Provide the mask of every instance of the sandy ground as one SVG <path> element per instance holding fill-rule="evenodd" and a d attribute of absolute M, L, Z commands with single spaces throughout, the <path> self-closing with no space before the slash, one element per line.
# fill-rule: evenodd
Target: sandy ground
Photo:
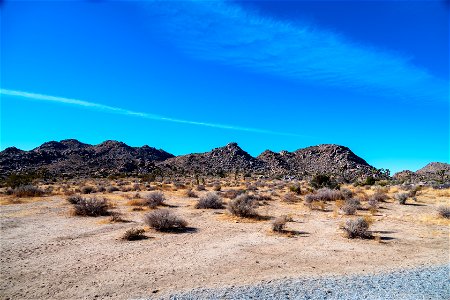
<path fill-rule="evenodd" d="M 0 244 L 1 248 L 0 269 L 0 299 L 38 299 L 116 298 L 123 299 L 145 297 L 200 287 L 209 288 L 256 283 L 265 280 L 311 276 L 369 273 L 421 266 L 445 264 L 449 262 L 449 221 L 436 217 L 435 210 L 438 204 L 449 203 L 448 193 L 440 196 L 433 191 L 423 192 L 416 202 L 409 205 L 400 205 L 391 200 L 373 217 L 374 221 L 371 230 L 381 237 L 381 241 L 369 240 L 350 240 L 343 237 L 339 225 L 351 216 L 338 215 L 331 209 L 327 211 L 311 211 L 301 203 L 287 204 L 276 199 L 258 209 L 261 215 L 274 217 L 289 213 L 295 221 L 288 224 L 288 229 L 298 232 L 290 236 L 275 234 L 270 231 L 271 220 L 257 221 L 233 218 L 224 209 L 214 210 L 202 210 L 194 209 L 195 200 L 181 196 L 179 192 L 165 192 L 170 209 L 187 220 L 193 230 L 183 233 L 160 233 L 147 229 L 148 239 L 137 241 L 123 241 L 119 238 L 128 228 L 143 227 L 142 216 L 149 211 L 131 211 L 120 191 L 104 195 L 118 206 L 113 210 L 122 212 L 129 223 L 107 223 L 108 217 L 74 217 L 69 214 L 71 205 L 66 202 L 63 196 L 50 196 L 32 199 L 24 199 L 20 204 L 4 204 L 0 206 Z M 368 211 L 358 211 L 358 215 L 366 215 Z"/>

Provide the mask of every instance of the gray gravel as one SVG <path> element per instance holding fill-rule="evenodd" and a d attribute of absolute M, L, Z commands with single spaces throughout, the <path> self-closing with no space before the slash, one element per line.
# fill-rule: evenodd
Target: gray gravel
<path fill-rule="evenodd" d="M 240 286 L 233 286 L 216 289 L 196 289 L 186 292 L 172 294 L 159 299 L 406 299 L 410 300 L 417 299 L 450 299 L 450 288 L 449 265 L 435 267 L 428 267 L 384 273 L 373 275 L 361 275 L 322 277 L 303 279 L 290 279 L 262 282 L 256 285 Z"/>

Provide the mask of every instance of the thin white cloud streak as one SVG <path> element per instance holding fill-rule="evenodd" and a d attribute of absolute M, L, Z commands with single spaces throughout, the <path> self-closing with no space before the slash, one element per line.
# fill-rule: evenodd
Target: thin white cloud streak
<path fill-rule="evenodd" d="M 208 127 L 222 129 L 240 131 L 264 134 L 298 137 L 305 137 L 307 136 L 297 134 L 273 131 L 261 129 L 214 123 L 203 122 L 180 119 L 163 116 L 160 115 L 134 111 L 116 107 L 101 104 L 82 100 L 48 95 L 5 89 L 0 89 L 0 94 L 2 95 L 20 98 L 28 100 L 49 102 L 72 105 L 104 112 L 142 118 L 152 120 L 169 122 L 192 125 Z"/>
<path fill-rule="evenodd" d="M 362 92 L 368 95 L 386 96 L 394 98 L 444 102 L 448 101 L 448 82 L 432 75 L 424 69 L 414 65 L 409 58 L 382 50 L 358 44 L 340 35 L 309 25 L 300 25 L 274 20 L 243 9 L 226 1 L 168 1 L 159 1 L 139 2 L 149 14 L 150 27 L 162 33 L 187 54 L 198 59 L 213 61 L 250 70 L 303 81 L 322 87 L 335 87 Z"/>

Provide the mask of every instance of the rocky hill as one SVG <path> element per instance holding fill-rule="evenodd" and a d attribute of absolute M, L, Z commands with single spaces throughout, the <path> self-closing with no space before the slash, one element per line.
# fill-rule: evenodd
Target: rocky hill
<path fill-rule="evenodd" d="M 253 172 L 251 173 L 265 172 L 266 168 L 264 162 L 253 157 L 239 147 L 237 143 L 230 143 L 223 147 L 216 148 L 209 152 L 197 154 L 189 154 L 168 159 L 165 161 L 158 164 L 161 168 L 165 168 L 181 172 L 182 173 L 214 175 L 226 173 L 243 172 Z"/>
<path fill-rule="evenodd" d="M 405 170 L 394 174 L 393 179 L 400 181 L 411 182 L 426 182 L 431 181 L 446 182 L 450 181 L 450 164 L 446 163 L 435 162 L 431 162 L 424 167 L 420 169 L 415 172 L 409 170 Z"/>
<path fill-rule="evenodd" d="M 13 173 L 36 172 L 44 169 L 54 175 L 79 176 L 105 176 L 113 174 L 126 173 L 134 174 L 151 172 L 155 168 L 154 163 L 160 161 L 173 157 L 173 155 L 168 153 L 163 150 L 159 150 L 148 146 L 138 147 L 131 147 L 121 142 L 113 141 L 106 141 L 98 145 L 91 145 L 82 143 L 76 140 L 71 139 L 58 142 L 54 141 L 48 142 L 30 151 L 23 151 L 13 147 L 6 149 L 0 153 L 0 174 L 7 175 Z"/>
<path fill-rule="evenodd" d="M 349 148 L 342 146 L 330 144 L 323 144 L 323 145 L 308 147 L 303 149 L 299 149 L 293 152 L 283 151 L 277 153 L 267 150 L 257 157 L 260 160 L 265 162 L 268 169 L 271 173 L 280 174 L 288 174 L 292 175 L 299 174 L 305 176 L 316 174 L 333 174 L 344 178 L 350 182 L 358 177 L 362 177 L 372 175 L 374 168 L 364 160 L 353 153 Z"/>
<path fill-rule="evenodd" d="M 250 173 L 269 177 L 278 176 L 289 176 L 299 178 L 309 177 L 316 174 L 329 174 L 350 181 L 360 178 L 373 175 L 374 168 L 361 158 L 356 155 L 347 147 L 327 144 L 300 149 L 293 152 L 283 151 L 276 153 L 267 149 L 257 157 L 252 156 L 243 150 L 235 143 L 230 143 L 224 147 L 216 148 L 208 152 L 176 156 L 148 146 L 138 147 L 131 147 L 121 142 L 113 141 L 106 141 L 98 145 L 91 145 L 82 143 L 76 140 L 64 140 L 59 142 L 54 141 L 48 142 L 30 151 L 23 151 L 13 147 L 6 149 L 0 153 L 0 172 L 5 176 L 14 173 L 22 173 L 43 170 L 55 176 L 62 175 L 70 177 L 85 176 L 105 176 L 119 174 L 136 175 L 149 173 L 158 170 L 164 173 L 178 174 L 221 175 L 233 173 Z"/>

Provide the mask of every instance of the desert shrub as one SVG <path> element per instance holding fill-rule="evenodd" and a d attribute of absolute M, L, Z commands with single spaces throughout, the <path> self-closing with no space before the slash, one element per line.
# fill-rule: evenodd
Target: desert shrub
<path fill-rule="evenodd" d="M 231 214 L 241 217 L 255 217 L 258 215 L 256 211 L 257 203 L 254 198 L 250 196 L 247 194 L 241 194 L 234 199 L 230 201 L 227 208 Z"/>
<path fill-rule="evenodd" d="M 210 192 L 205 195 L 201 197 L 200 198 L 195 206 L 195 208 L 200 209 L 218 209 L 223 208 L 223 204 L 221 199 L 216 192 Z"/>
<path fill-rule="evenodd" d="M 122 214 L 118 212 L 111 212 L 110 214 L 109 221 L 112 222 L 127 222 L 126 220 L 122 218 Z"/>
<path fill-rule="evenodd" d="M 423 186 L 418 185 L 413 187 L 412 188 L 408 193 L 408 197 L 412 197 L 410 198 L 416 197 L 419 191 L 421 191 L 422 187 Z"/>
<path fill-rule="evenodd" d="M 406 204 L 406 200 L 408 199 L 408 193 L 397 193 L 397 195 L 396 193 L 394 197 L 399 203 L 399 204 L 403 205 Z"/>
<path fill-rule="evenodd" d="M 257 191 L 258 189 L 258 187 L 254 184 L 248 184 L 246 187 L 247 190 L 250 191 Z"/>
<path fill-rule="evenodd" d="M 441 217 L 448 219 L 450 219 L 450 207 L 448 206 L 439 206 L 437 209 L 438 215 Z"/>
<path fill-rule="evenodd" d="M 84 186 L 80 188 L 80 192 L 83 194 L 88 194 L 93 193 L 95 192 L 95 188 L 91 186 Z"/>
<path fill-rule="evenodd" d="M 286 193 L 283 197 L 282 200 L 285 202 L 290 203 L 294 203 L 299 201 L 299 198 L 296 196 L 297 195 L 291 192 L 288 192 L 290 193 Z"/>
<path fill-rule="evenodd" d="M 234 199 L 238 196 L 245 193 L 245 191 L 241 189 L 237 189 L 239 190 L 227 190 L 222 193 L 223 197 L 230 199 Z"/>
<path fill-rule="evenodd" d="M 322 188 L 315 192 L 316 193 L 306 195 L 305 199 L 308 203 L 309 200 L 310 202 L 315 201 L 333 201 L 346 199 L 341 191 L 333 190 L 332 190 L 328 188 Z"/>
<path fill-rule="evenodd" d="M 376 211 L 378 208 L 379 202 L 377 197 L 370 197 L 367 203 L 368 203 L 369 209 L 369 210 L 374 211 Z"/>
<path fill-rule="evenodd" d="M 155 208 L 158 206 L 163 204 L 165 200 L 165 197 L 163 193 L 159 191 L 154 191 L 145 196 L 144 197 L 143 201 L 145 204 L 146 205 L 151 208 Z"/>
<path fill-rule="evenodd" d="M 76 204 L 83 199 L 80 195 L 70 195 L 72 196 L 69 196 L 65 199 L 71 204 Z"/>
<path fill-rule="evenodd" d="M 374 177 L 370 176 L 365 179 L 365 180 L 362 184 L 366 186 L 370 186 L 375 184 L 376 181 Z"/>
<path fill-rule="evenodd" d="M 43 190 L 33 185 L 22 185 L 24 186 L 19 186 L 13 189 L 12 194 L 17 197 L 39 197 L 44 195 L 45 193 Z"/>
<path fill-rule="evenodd" d="M 342 228 L 347 237 L 351 239 L 356 238 L 369 239 L 373 237 L 371 233 L 368 231 L 369 227 L 369 222 L 363 218 L 357 218 L 359 219 L 351 220 L 347 220 L 345 224 Z"/>
<path fill-rule="evenodd" d="M 204 185 L 197 185 L 196 189 L 198 190 L 196 191 L 205 191 L 206 189 Z"/>
<path fill-rule="evenodd" d="M 135 191 L 140 191 L 141 189 L 139 184 L 138 183 L 134 183 L 132 186 L 132 190 Z"/>
<path fill-rule="evenodd" d="M 184 189 L 186 188 L 185 184 L 182 183 L 178 181 L 175 181 L 173 184 L 174 188 L 177 189 Z"/>
<path fill-rule="evenodd" d="M 185 195 L 190 198 L 197 198 L 198 196 L 192 189 L 188 189 L 187 191 L 186 189 Z"/>
<path fill-rule="evenodd" d="M 387 180 L 380 180 L 376 183 L 379 185 L 383 187 L 387 186 L 389 183 L 389 181 Z"/>
<path fill-rule="evenodd" d="M 108 203 L 106 199 L 98 199 L 94 197 L 95 198 L 84 198 L 80 199 L 77 203 L 74 204 L 74 215 L 81 216 L 91 216 L 93 217 L 109 215 L 108 207 Z"/>
<path fill-rule="evenodd" d="M 450 183 L 446 183 L 444 184 L 433 184 L 432 187 L 434 189 L 440 190 L 445 189 L 449 189 L 450 187 Z"/>
<path fill-rule="evenodd" d="M 102 193 L 106 191 L 106 188 L 103 186 L 98 186 L 96 189 L 96 191 Z"/>
<path fill-rule="evenodd" d="M 287 220 L 285 216 L 280 216 L 282 217 L 277 217 L 272 223 L 272 231 L 277 232 L 283 232 L 285 228 L 285 226 L 287 222 Z"/>
<path fill-rule="evenodd" d="M 146 238 L 145 234 L 144 236 L 145 230 L 141 228 L 132 228 L 125 231 L 126 232 L 122 235 L 121 239 L 130 241 L 137 240 L 145 239 Z"/>
<path fill-rule="evenodd" d="M 342 211 L 347 215 L 354 215 L 359 207 L 360 203 L 359 200 L 358 200 L 354 198 L 350 198 L 350 199 L 345 200 L 344 204 L 341 208 Z"/>
<path fill-rule="evenodd" d="M 383 202 L 387 200 L 389 198 L 387 194 L 377 191 L 372 195 L 370 196 L 368 201 L 370 201 Z"/>
<path fill-rule="evenodd" d="M 119 188 L 115 186 L 109 185 L 111 186 L 106 187 L 106 192 L 108 193 L 112 193 L 116 191 L 119 191 Z"/>
<path fill-rule="evenodd" d="M 341 188 L 340 191 L 345 199 L 350 199 L 350 198 L 354 197 L 355 194 L 350 190 L 346 188 Z"/>
<path fill-rule="evenodd" d="M 258 201 L 268 201 L 272 200 L 272 196 L 267 194 L 257 194 L 253 195 L 254 199 Z"/>
<path fill-rule="evenodd" d="M 301 195 L 302 193 L 300 185 L 293 185 L 289 187 L 290 192 L 294 193 L 298 195 Z"/>
<path fill-rule="evenodd" d="M 120 191 L 125 192 L 127 192 L 132 191 L 132 187 L 128 186 L 121 186 Z"/>
<path fill-rule="evenodd" d="M 173 213 L 167 209 L 160 209 L 162 210 L 157 210 L 147 214 L 144 217 L 144 223 L 154 229 L 158 231 L 168 231 L 181 230 L 187 226 L 187 222 L 177 216 Z"/>
<path fill-rule="evenodd" d="M 326 188 L 334 189 L 338 189 L 339 188 L 339 184 L 329 176 L 320 174 L 319 175 L 315 175 L 310 182 L 310 185 L 316 189 L 327 187 Z"/>

